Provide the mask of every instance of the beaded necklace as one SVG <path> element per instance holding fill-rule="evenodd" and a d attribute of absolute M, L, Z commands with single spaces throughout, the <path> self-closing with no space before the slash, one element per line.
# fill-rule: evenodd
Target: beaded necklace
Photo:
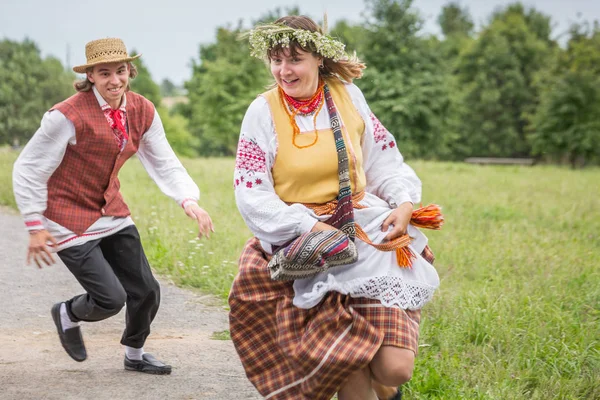
<path fill-rule="evenodd" d="M 292 141 L 294 146 L 300 149 L 310 147 L 317 143 L 318 139 L 318 131 L 316 127 L 316 120 L 318 115 L 324 104 L 324 94 L 323 89 L 325 81 L 319 80 L 319 85 L 314 95 L 307 100 L 296 100 L 285 93 L 281 87 L 278 87 L 281 102 L 288 115 L 293 131 L 293 136 Z M 313 123 L 315 135 L 315 140 L 311 143 L 304 146 L 300 146 L 296 144 L 296 137 L 301 134 L 295 118 L 298 114 L 306 116 L 310 115 L 314 112 Z"/>

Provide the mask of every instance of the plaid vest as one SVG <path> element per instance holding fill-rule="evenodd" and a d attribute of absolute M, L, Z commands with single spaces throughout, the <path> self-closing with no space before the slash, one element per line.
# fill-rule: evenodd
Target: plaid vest
<path fill-rule="evenodd" d="M 78 93 L 50 109 L 59 111 L 74 124 L 76 135 L 76 145 L 68 145 L 62 161 L 48 181 L 48 201 L 44 216 L 79 235 L 83 234 L 93 223 L 103 216 L 126 217 L 130 212 L 120 193 L 119 170 L 130 157 L 137 152 L 142 135 L 149 129 L 154 118 L 154 105 L 142 96 L 132 92 L 127 92 L 126 117 L 129 140 L 121 153 L 112 130 L 92 90 Z"/>

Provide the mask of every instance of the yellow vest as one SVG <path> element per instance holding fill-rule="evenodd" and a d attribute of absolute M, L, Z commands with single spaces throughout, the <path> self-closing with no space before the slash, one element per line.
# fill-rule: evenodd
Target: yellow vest
<path fill-rule="evenodd" d="M 275 127 L 278 143 L 277 155 L 272 170 L 275 191 L 283 201 L 294 203 L 325 203 L 335 199 L 339 192 L 338 159 L 332 128 L 318 130 L 318 141 L 312 147 L 298 148 L 292 143 L 293 133 L 288 114 L 281 102 L 278 90 L 275 88 L 263 94 L 269 105 Z M 352 194 L 363 190 L 366 184 L 361 147 L 361 139 L 365 129 L 365 124 L 353 103 L 343 83 L 336 79 L 326 81 L 342 122 L 342 131 L 348 155 Z M 315 141 L 315 133 L 311 131 L 298 135 L 295 142 L 299 146 L 307 145 Z M 327 107 L 325 103 L 321 112 Z"/>

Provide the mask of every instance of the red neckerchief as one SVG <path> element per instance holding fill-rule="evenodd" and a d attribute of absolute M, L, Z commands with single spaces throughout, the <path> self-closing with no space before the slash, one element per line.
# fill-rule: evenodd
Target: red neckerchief
<path fill-rule="evenodd" d="M 121 106 L 121 107 L 117 109 L 113 109 L 106 103 L 102 108 L 104 114 L 115 135 L 115 138 L 122 152 L 129 138 L 125 127 L 126 123 L 126 111 L 125 106 Z"/>

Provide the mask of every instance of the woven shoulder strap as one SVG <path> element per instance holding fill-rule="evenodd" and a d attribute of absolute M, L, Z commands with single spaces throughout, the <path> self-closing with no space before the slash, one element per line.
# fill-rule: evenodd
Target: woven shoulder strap
<path fill-rule="evenodd" d="M 352 195 L 350 181 L 349 160 L 341 128 L 341 122 L 330 92 L 328 85 L 326 83 L 323 88 L 327 108 L 329 113 L 331 126 L 334 136 L 338 159 L 339 193 L 337 199 L 337 206 L 334 213 L 327 223 L 339 229 L 345 233 L 354 241 L 356 231 L 354 221 L 354 210 L 352 202 Z"/>

